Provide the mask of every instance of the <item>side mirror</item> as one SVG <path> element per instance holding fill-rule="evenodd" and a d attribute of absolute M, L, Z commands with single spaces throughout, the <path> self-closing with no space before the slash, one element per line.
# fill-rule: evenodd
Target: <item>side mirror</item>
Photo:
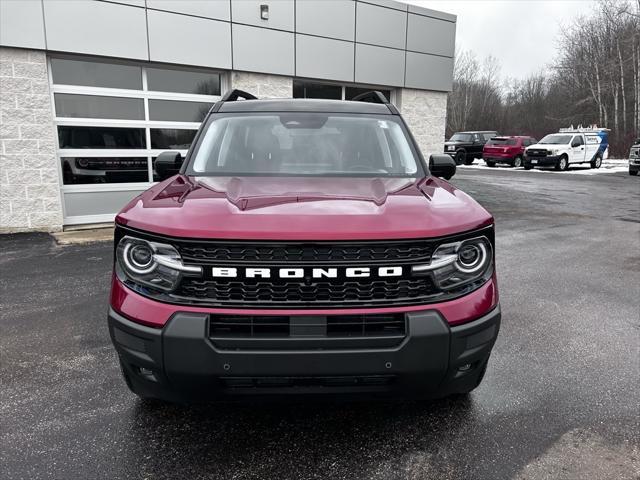
<path fill-rule="evenodd" d="M 166 179 L 178 173 L 183 163 L 183 159 L 179 152 L 163 152 L 156 158 L 154 166 L 156 173 L 161 181 Z"/>
<path fill-rule="evenodd" d="M 429 159 L 429 169 L 432 175 L 438 177 L 444 178 L 445 180 L 449 180 L 455 175 L 456 169 L 456 164 L 454 160 L 448 155 L 438 154 L 432 154 Z"/>

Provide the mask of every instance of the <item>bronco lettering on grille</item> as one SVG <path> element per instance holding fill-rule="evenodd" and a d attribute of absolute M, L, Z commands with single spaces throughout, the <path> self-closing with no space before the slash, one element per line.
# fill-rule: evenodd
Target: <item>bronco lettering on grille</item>
<path fill-rule="evenodd" d="M 274 278 L 304 278 L 309 275 L 312 278 L 338 278 L 338 274 L 342 273 L 344 277 L 353 278 L 371 277 L 373 275 L 380 277 L 400 277 L 403 273 L 403 266 L 387 266 L 374 269 L 367 267 L 348 267 L 343 269 L 339 272 L 339 268 L 245 268 L 243 273 L 241 269 L 233 267 L 212 267 L 211 272 L 213 277 L 218 278 L 237 278 L 242 272 L 246 278 L 272 278 L 272 274 Z"/>

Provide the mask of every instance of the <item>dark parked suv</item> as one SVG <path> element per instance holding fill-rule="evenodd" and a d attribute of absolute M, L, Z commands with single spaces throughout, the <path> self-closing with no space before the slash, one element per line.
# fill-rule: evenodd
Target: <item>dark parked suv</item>
<path fill-rule="evenodd" d="M 455 161 L 457 165 L 463 164 L 468 165 L 473 164 L 474 160 L 483 158 L 483 148 L 486 142 L 492 138 L 498 136 L 497 131 L 470 131 L 468 132 L 460 132 L 454 133 L 451 137 L 445 144 L 445 153 L 451 156 Z"/>
<path fill-rule="evenodd" d="M 108 316 L 109 329 L 128 388 L 142 397 L 181 401 L 260 394 L 395 394 L 430 397 L 471 392 L 482 381 L 501 320 L 494 262 L 494 219 L 478 203 L 443 179 L 455 174 L 455 164 L 447 155 L 433 155 L 427 164 L 397 109 L 379 92 L 366 93 L 350 101 L 320 100 L 259 100 L 247 93 L 233 90 L 211 107 L 184 161 L 178 153 L 165 152 L 156 159 L 156 170 L 165 179 L 131 201 L 116 217 L 115 257 Z"/>
<path fill-rule="evenodd" d="M 636 140 L 635 144 L 631 147 L 629 155 L 629 175 L 637 176 L 640 169 L 640 138 Z"/>

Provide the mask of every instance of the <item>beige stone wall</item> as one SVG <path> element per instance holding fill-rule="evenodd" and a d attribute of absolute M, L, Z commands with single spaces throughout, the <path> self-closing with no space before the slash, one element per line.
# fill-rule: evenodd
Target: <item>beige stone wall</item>
<path fill-rule="evenodd" d="M 0 214 L 0 232 L 36 230 L 60 230 L 62 226 L 62 212 L 56 151 L 55 129 L 47 73 L 46 53 L 40 51 L 0 47 L 0 189 L 1 195 Z"/>
<path fill-rule="evenodd" d="M 434 153 L 443 153 L 446 121 L 447 92 L 443 92 L 409 89 L 397 89 L 397 97 L 400 110 L 420 148 L 424 157 L 428 161 L 430 155 Z"/>
<path fill-rule="evenodd" d="M 243 90 L 254 95 L 259 98 L 291 98 L 293 93 L 293 83 L 292 78 L 283 76 L 244 72 L 232 72 L 231 77 L 232 88 Z"/>

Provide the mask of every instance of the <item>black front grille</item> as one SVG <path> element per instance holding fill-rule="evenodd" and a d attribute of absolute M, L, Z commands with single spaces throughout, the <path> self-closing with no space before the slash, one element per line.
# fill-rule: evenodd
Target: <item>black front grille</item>
<path fill-rule="evenodd" d="M 350 308 L 423 305 L 452 299 L 468 293 L 486 281 L 486 277 L 456 290 L 441 291 L 430 275 L 415 274 L 411 268 L 416 265 L 428 264 L 437 245 L 485 235 L 494 240 L 491 227 L 448 237 L 399 240 L 277 241 L 188 239 L 161 236 L 118 227 L 117 235 L 129 234 L 158 242 L 171 244 L 177 249 L 185 265 L 202 267 L 202 275 L 185 274 L 176 289 L 169 293 L 156 292 L 146 288 L 140 288 L 139 292 L 168 303 L 208 307 L 273 309 Z M 296 269 L 296 277 L 280 278 L 282 269 Z M 351 268 L 366 270 L 368 276 L 358 277 L 348 273 Z M 401 275 L 389 276 L 389 269 L 401 269 Z M 256 269 L 263 273 L 255 274 Z M 303 276 L 297 276 L 301 270 Z"/>
<path fill-rule="evenodd" d="M 237 262 L 264 262 L 285 264 L 289 263 L 356 262 L 387 261 L 428 261 L 432 253 L 432 246 L 429 242 L 421 240 L 415 241 L 400 241 L 356 243 L 351 242 L 319 243 L 302 242 L 298 243 L 265 242 L 259 243 L 197 242 L 179 241 L 176 245 L 184 261 L 197 263 L 208 262 Z"/>
<path fill-rule="evenodd" d="M 391 313 L 389 314 L 367 314 L 294 317 L 288 316 L 266 315 L 260 316 L 238 315 L 211 315 L 209 322 L 209 336 L 214 339 L 227 338 L 276 338 L 315 337 L 330 338 L 404 336 L 406 323 L 404 313 Z"/>
<path fill-rule="evenodd" d="M 530 149 L 526 151 L 526 155 L 530 157 L 546 157 L 548 153 L 547 150 L 541 149 Z"/>
<path fill-rule="evenodd" d="M 298 281 L 287 281 L 275 279 L 224 279 L 210 280 L 185 277 L 173 296 L 177 298 L 214 305 L 255 306 L 263 305 L 291 307 L 354 306 L 407 303 L 417 303 L 438 293 L 430 277 L 426 276 L 410 278 L 402 278 L 390 277 L 373 279 L 365 278 L 344 280 L 334 279 L 314 282 L 308 285 Z"/>

